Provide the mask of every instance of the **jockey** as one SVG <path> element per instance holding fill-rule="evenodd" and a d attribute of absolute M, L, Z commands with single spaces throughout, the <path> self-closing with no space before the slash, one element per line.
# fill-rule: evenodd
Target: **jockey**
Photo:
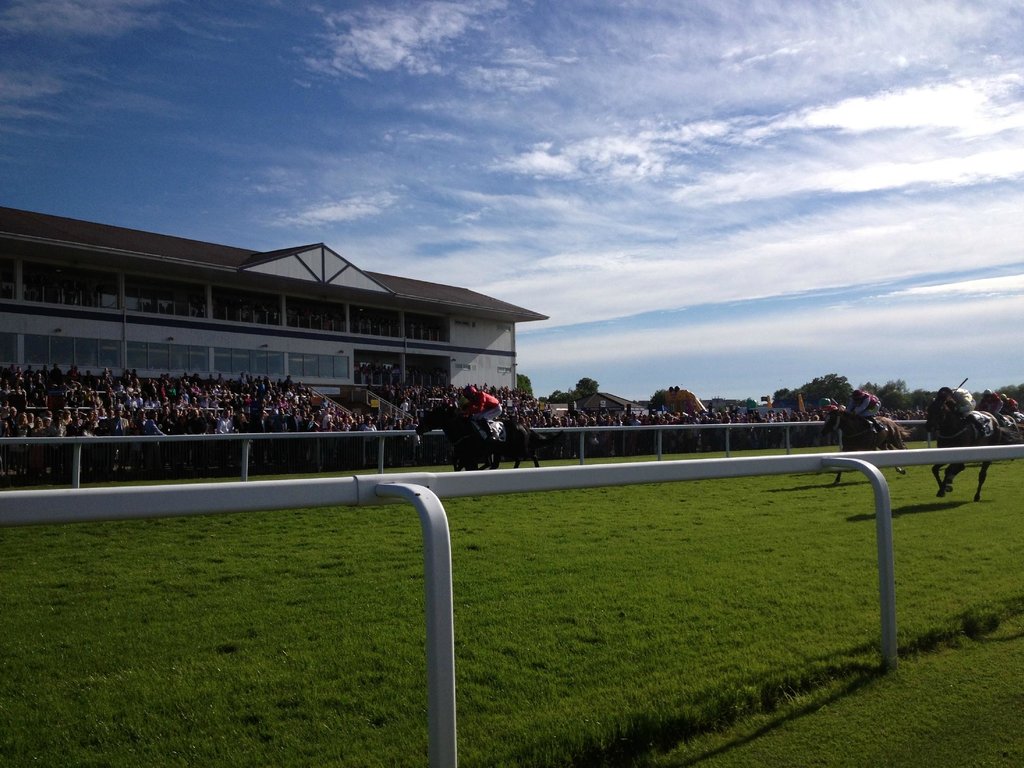
<path fill-rule="evenodd" d="M 1018 403 L 1015 399 L 1002 394 L 1004 406 L 1003 404 L 1003 411 L 1008 414 L 1015 422 L 1020 423 L 1024 422 L 1024 413 L 1021 413 Z"/>
<path fill-rule="evenodd" d="M 857 388 L 852 394 L 848 403 L 846 410 L 850 413 L 864 418 L 875 432 L 881 431 L 882 427 L 875 419 L 879 411 L 881 404 L 879 398 L 872 393 Z"/>
<path fill-rule="evenodd" d="M 1007 414 L 1002 413 L 1004 406 L 1004 398 L 1000 393 L 985 389 L 978 406 L 979 410 L 986 411 L 994 416 L 998 424 L 1008 427 L 1013 426 L 1014 423 L 1011 417 Z"/>
<path fill-rule="evenodd" d="M 962 387 L 951 391 L 952 396 L 957 404 L 956 410 L 960 415 L 965 417 L 975 410 L 975 402 L 971 393 Z"/>
<path fill-rule="evenodd" d="M 978 405 L 978 410 L 986 411 L 994 415 L 999 415 L 1003 407 L 1003 399 L 999 393 L 986 389 L 983 393 Z"/>
<path fill-rule="evenodd" d="M 468 385 L 463 389 L 462 394 L 465 400 L 463 407 L 463 413 L 472 421 L 478 422 L 483 432 L 487 434 L 486 422 L 500 418 L 502 414 L 502 407 L 499 400 L 489 393 L 478 389 L 472 385 Z"/>

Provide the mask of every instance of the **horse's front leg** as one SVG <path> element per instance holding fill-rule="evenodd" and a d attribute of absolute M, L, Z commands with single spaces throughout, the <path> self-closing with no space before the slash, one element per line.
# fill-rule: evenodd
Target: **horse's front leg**
<path fill-rule="evenodd" d="M 979 474 L 978 484 L 974 500 L 976 502 L 980 501 L 981 495 L 981 490 L 986 478 L 990 462 L 983 462 Z"/>
<path fill-rule="evenodd" d="M 837 485 L 840 483 L 842 472 L 837 472 L 833 481 L 832 486 Z"/>
<path fill-rule="evenodd" d="M 950 485 L 947 489 L 947 484 L 940 475 L 940 472 L 943 465 L 937 464 L 932 466 L 931 470 L 938 487 L 937 497 L 944 497 L 945 493 L 953 489 Z"/>
<path fill-rule="evenodd" d="M 953 491 L 953 480 L 966 466 L 962 463 L 947 465 L 943 478 L 941 492 L 937 495 L 942 496 Z"/>

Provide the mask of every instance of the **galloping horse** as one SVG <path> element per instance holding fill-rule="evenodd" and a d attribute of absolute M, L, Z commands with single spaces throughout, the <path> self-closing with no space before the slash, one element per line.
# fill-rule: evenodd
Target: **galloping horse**
<path fill-rule="evenodd" d="M 958 404 L 950 387 L 942 387 L 927 408 L 926 429 L 936 437 L 937 447 L 963 447 L 1020 443 L 1022 439 L 1020 426 L 1006 427 L 992 414 L 984 411 L 974 411 L 964 416 L 957 408 Z M 953 490 L 952 479 L 966 467 L 963 463 L 954 463 L 947 465 L 944 476 L 940 479 L 940 471 L 944 464 L 932 465 L 932 472 L 938 485 L 937 497 L 942 497 Z M 981 491 L 991 462 L 985 460 L 981 465 L 974 501 L 980 501 Z"/>
<path fill-rule="evenodd" d="M 518 468 L 523 460 L 532 460 L 536 468 L 540 466 L 537 451 L 542 447 L 555 441 L 561 436 L 561 432 L 548 435 L 541 435 L 513 420 L 501 419 L 505 432 L 505 441 L 484 437 L 477 426 L 458 410 L 449 406 L 442 406 L 429 411 L 416 427 L 417 434 L 421 435 L 436 429 L 442 430 L 452 446 L 454 471 L 466 470 L 497 469 L 502 459 L 514 460 L 514 467 Z"/>
<path fill-rule="evenodd" d="M 875 421 L 882 428 L 876 431 L 866 419 L 843 410 L 837 409 L 830 412 L 823 425 L 822 434 L 827 435 L 837 431 L 842 432 L 842 450 L 847 451 L 906 450 L 905 440 L 909 437 L 909 431 L 888 417 L 875 417 Z M 840 483 L 842 471 L 836 473 L 833 485 Z M 905 474 L 903 467 L 896 467 L 897 472 Z"/>

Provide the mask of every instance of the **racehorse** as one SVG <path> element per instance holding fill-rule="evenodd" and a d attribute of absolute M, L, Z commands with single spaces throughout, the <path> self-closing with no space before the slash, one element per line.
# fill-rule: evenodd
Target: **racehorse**
<path fill-rule="evenodd" d="M 532 460 L 536 468 L 540 466 L 536 451 L 558 439 L 562 433 L 542 435 L 515 421 L 507 419 L 499 420 L 505 431 L 504 440 L 484 437 L 477 425 L 455 408 L 448 406 L 441 406 L 430 411 L 422 418 L 416 428 L 417 434 L 421 435 L 436 429 L 442 430 L 452 447 L 454 471 L 464 470 L 497 469 L 502 459 L 514 460 L 514 467 L 518 468 L 523 460 Z"/>
<path fill-rule="evenodd" d="M 958 404 L 950 387 L 942 387 L 927 408 L 926 428 L 936 439 L 937 447 L 963 447 L 1020 443 L 1022 439 L 1020 426 L 1004 426 L 996 416 L 985 411 L 973 411 L 965 416 L 957 409 Z M 953 490 L 952 480 L 966 467 L 963 463 L 952 463 L 946 466 L 944 475 L 940 478 L 941 464 L 932 465 L 932 472 L 938 485 L 937 497 L 942 497 Z M 982 488 L 991 462 L 985 460 L 981 465 L 974 501 L 980 501 Z"/>
<path fill-rule="evenodd" d="M 847 451 L 906 450 L 905 440 L 909 437 L 909 432 L 890 418 L 879 416 L 874 419 L 881 429 L 876 431 L 866 419 L 841 409 L 837 409 L 830 412 L 823 425 L 822 434 L 828 435 L 839 430 L 842 434 L 842 450 Z M 840 483 L 842 471 L 836 473 L 833 485 Z M 903 467 L 896 467 L 897 472 L 905 474 Z"/>

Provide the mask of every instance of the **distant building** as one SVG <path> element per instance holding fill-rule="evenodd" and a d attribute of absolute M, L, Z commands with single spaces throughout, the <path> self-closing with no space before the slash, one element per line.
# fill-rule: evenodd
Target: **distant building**
<path fill-rule="evenodd" d="M 576 400 L 574 406 L 576 410 L 587 413 L 597 413 L 604 412 L 614 415 L 619 415 L 628 411 L 632 413 L 643 414 L 648 410 L 646 405 L 610 394 L 598 392 L 589 396 Z"/>
<path fill-rule="evenodd" d="M 229 377 L 245 374 L 282 378 L 288 376 L 328 392 L 347 386 L 395 383 L 457 385 L 472 383 L 514 387 L 516 383 L 516 323 L 543 320 L 546 316 L 464 288 L 361 270 L 322 242 L 265 252 L 0 207 L 0 364 L 39 367 L 76 365 L 81 370 L 136 369 L 141 376 L 187 373 Z"/>

